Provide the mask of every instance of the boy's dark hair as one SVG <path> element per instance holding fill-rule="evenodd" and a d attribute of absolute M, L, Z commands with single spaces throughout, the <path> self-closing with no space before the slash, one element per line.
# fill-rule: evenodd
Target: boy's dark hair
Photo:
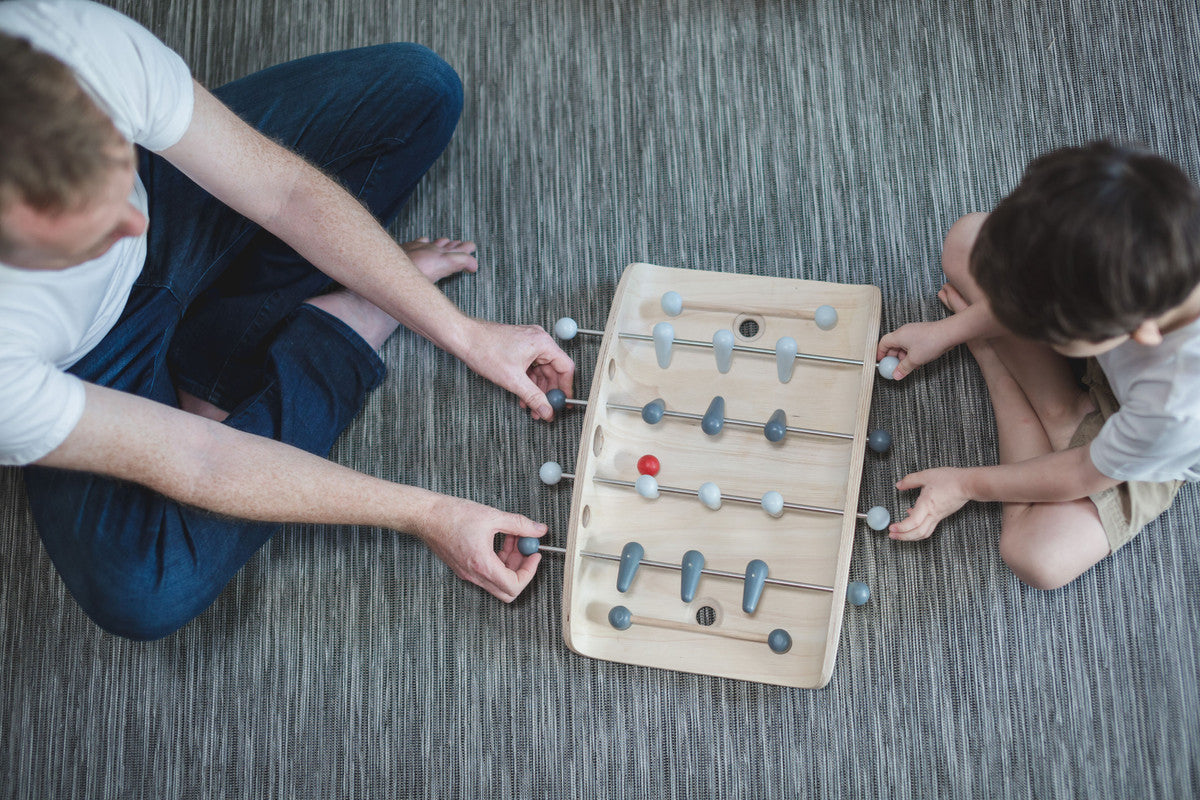
<path fill-rule="evenodd" d="M 1200 282 L 1200 191 L 1174 163 L 1143 149 L 1097 141 L 1081 147 L 1064 148 L 1039 157 L 1028 166 L 1017 188 L 994 209 L 981 227 L 970 256 L 970 269 L 1001 323 L 1019 335 L 1056 344 L 1078 339 L 1096 342 L 1133 332 L 1140 324 L 1181 304 Z"/>

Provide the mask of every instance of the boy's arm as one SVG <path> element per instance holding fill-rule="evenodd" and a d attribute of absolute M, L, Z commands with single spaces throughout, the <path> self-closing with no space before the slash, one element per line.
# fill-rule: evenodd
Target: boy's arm
<path fill-rule="evenodd" d="M 928 538 L 941 520 L 956 512 L 968 501 L 991 502 L 1065 502 L 1083 498 L 1117 485 L 1121 482 L 1100 473 L 1091 462 L 1089 445 L 1052 453 L 1017 463 L 974 468 L 937 468 L 910 474 L 896 484 L 899 490 L 921 489 L 921 493 L 904 520 L 891 524 L 889 538 L 908 541 Z"/>
<path fill-rule="evenodd" d="M 86 383 L 86 402 L 82 419 L 59 447 L 37 462 L 41 466 L 89 471 L 141 484 L 185 504 L 239 518 L 264 521 L 367 525 L 407 532 L 418 536 L 460 577 L 478 585 L 507 603 L 514 599 L 531 580 L 541 556 L 523 557 L 515 550 L 516 536 L 541 536 L 547 528 L 522 516 L 498 511 L 476 503 L 374 478 L 276 441 L 253 435 L 137 396 Z M 499 555 L 493 550 L 495 533 L 509 534 Z"/>
<path fill-rule="evenodd" d="M 959 312 L 938 321 L 909 323 L 886 335 L 878 343 L 876 361 L 888 356 L 894 356 L 901 360 L 893 375 L 893 380 L 899 380 L 919 367 L 932 361 L 953 347 L 976 338 L 990 338 L 1006 332 L 992 314 L 987 301 L 979 301 Z"/>
<path fill-rule="evenodd" d="M 467 317 L 421 274 L 402 249 L 355 198 L 306 161 L 248 126 L 200 85 L 196 83 L 193 119 L 182 139 L 161 154 L 216 198 L 263 226 L 340 284 L 365 297 L 404 325 L 462 360 L 477 373 L 517 395 L 537 418 L 549 419 L 553 413 L 544 395 L 551 388 L 560 388 L 570 396 L 575 364 L 540 327 L 491 324 Z"/>

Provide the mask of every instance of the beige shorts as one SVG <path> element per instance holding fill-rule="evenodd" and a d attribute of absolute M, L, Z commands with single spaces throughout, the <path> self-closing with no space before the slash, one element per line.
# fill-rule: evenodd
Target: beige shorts
<path fill-rule="evenodd" d="M 1183 481 L 1151 482 L 1129 481 L 1090 496 L 1097 509 L 1111 550 L 1115 551 L 1134 538 L 1140 530 L 1170 507 Z M 1095 438 L 1105 421 L 1117 411 L 1119 405 L 1103 372 L 1094 358 L 1088 358 L 1086 371 L 1082 379 L 1098 409 L 1081 422 L 1070 443 L 1071 448 L 1086 445 Z"/>

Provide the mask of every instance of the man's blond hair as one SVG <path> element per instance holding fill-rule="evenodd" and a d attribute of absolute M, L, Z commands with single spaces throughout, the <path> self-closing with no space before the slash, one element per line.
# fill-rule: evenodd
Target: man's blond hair
<path fill-rule="evenodd" d="M 117 149 L 129 147 L 111 121 L 82 88 L 68 67 L 53 57 L 34 49 L 26 40 L 0 33 L 0 152 L 0 213 L 14 202 L 20 201 L 38 210 L 55 213 L 79 207 L 103 186 L 113 167 L 124 160 Z"/>

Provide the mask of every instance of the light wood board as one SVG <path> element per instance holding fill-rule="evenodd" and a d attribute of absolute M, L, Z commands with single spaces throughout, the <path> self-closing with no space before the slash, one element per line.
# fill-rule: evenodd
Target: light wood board
<path fill-rule="evenodd" d="M 576 466 L 564 577 L 563 638 L 573 651 L 599 659 L 813 689 L 828 683 L 837 653 L 853 539 L 860 521 L 856 519 L 880 316 L 880 293 L 876 287 L 676 269 L 638 263 L 627 266 L 616 291 L 596 365 Z M 689 548 L 703 552 L 708 568 L 743 574 L 751 558 L 767 562 L 770 577 L 830 586 L 831 592 L 767 585 L 754 615 L 742 612 L 743 580 L 703 575 L 693 603 L 680 600 L 680 572 L 642 566 L 626 593 L 616 591 L 618 562 L 584 557 L 583 552 L 618 554 L 629 540 L 644 545 L 645 559 L 678 564 Z M 773 355 L 735 352 L 729 373 L 719 373 L 712 349 L 675 345 L 668 369 L 658 367 L 652 342 L 621 338 L 617 332 L 648 334 L 659 321 L 670 321 L 678 338 L 708 341 L 719 328 L 734 330 L 736 344 L 771 349 L 782 335 L 795 338 L 801 352 L 861 360 L 861 366 L 797 360 L 792 380 L 781 384 Z M 628 488 L 597 483 L 595 477 L 635 481 L 637 460 L 646 453 L 660 459 L 659 485 L 693 489 L 713 480 L 724 494 L 759 498 L 768 490 L 780 491 L 786 501 L 842 509 L 847 515 L 788 510 L 774 518 L 758 506 L 728 502 L 710 511 L 695 497 L 666 494 L 649 501 Z M 780 443 L 769 443 L 760 429 L 726 426 L 716 437 L 704 434 L 698 421 L 669 418 L 649 426 L 638 413 L 608 408 L 609 403 L 641 407 L 659 397 L 669 410 L 703 414 L 716 394 L 726 398 L 726 418 L 765 422 L 778 407 L 786 410 L 788 425 L 853 434 L 853 439 L 833 439 L 789 432 Z M 619 632 L 608 623 L 609 610 L 624 604 L 636 616 L 662 620 L 673 628 L 639 624 Z M 780 627 L 793 637 L 790 651 L 777 655 L 766 644 L 722 635 L 765 635 Z M 793 314 L 825 304 L 838 310 L 838 325 L 828 332 Z M 683 313 L 669 318 L 659 305 L 662 294 L 671 289 L 684 296 Z M 758 333 L 749 339 L 738 328 L 747 317 L 758 323 Z"/>

